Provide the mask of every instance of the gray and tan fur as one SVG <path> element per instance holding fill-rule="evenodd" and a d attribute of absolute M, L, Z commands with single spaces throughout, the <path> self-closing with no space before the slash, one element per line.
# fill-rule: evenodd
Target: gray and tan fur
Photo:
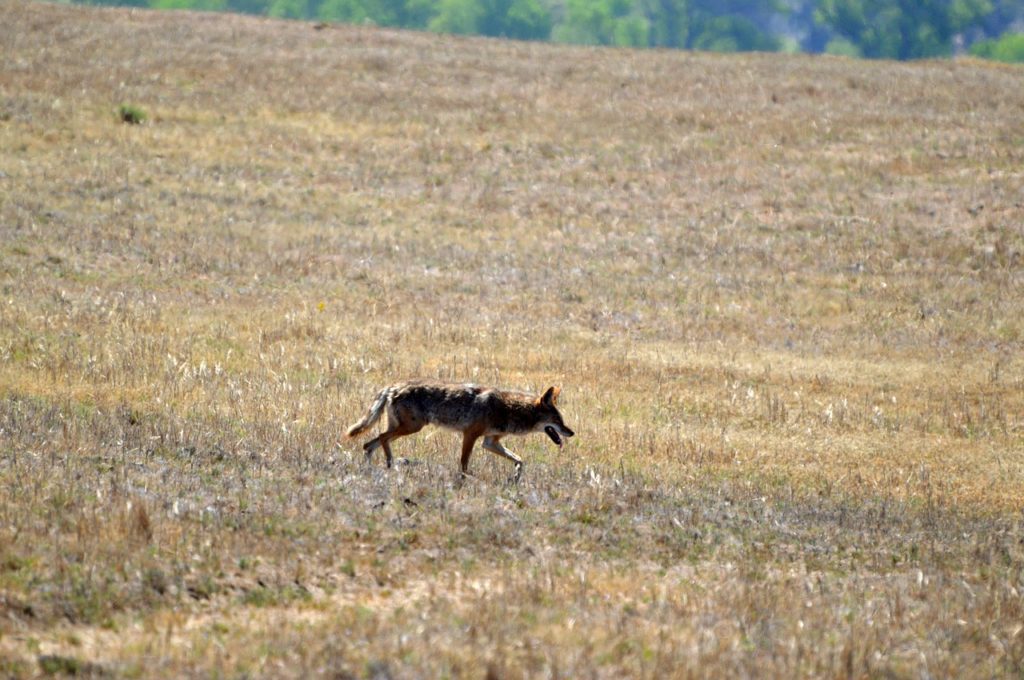
<path fill-rule="evenodd" d="M 381 389 L 364 418 L 351 426 L 346 434 L 351 439 L 369 429 L 387 410 L 388 429 L 363 445 L 368 463 L 377 448 L 383 448 L 387 466 L 391 467 L 393 460 L 390 444 L 394 439 L 417 432 L 427 425 L 432 424 L 463 433 L 461 468 L 463 474 L 468 474 L 468 464 L 475 442 L 482 436 L 484 448 L 515 463 L 514 479 L 518 480 L 522 473 L 523 460 L 499 442 L 504 436 L 544 432 L 556 445 L 562 446 L 562 438 L 573 437 L 575 433 L 566 426 L 555 404 L 561 389 L 552 386 L 540 396 L 470 384 L 423 381 L 408 381 Z"/>

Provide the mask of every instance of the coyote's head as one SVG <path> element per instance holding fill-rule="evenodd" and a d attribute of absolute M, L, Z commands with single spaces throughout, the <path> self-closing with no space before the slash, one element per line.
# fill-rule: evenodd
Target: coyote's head
<path fill-rule="evenodd" d="M 562 437 L 572 437 L 575 433 L 566 426 L 560 413 L 555 404 L 561 389 L 553 386 L 548 388 L 535 404 L 538 414 L 538 423 L 536 427 L 536 431 L 543 431 L 557 446 L 562 447 Z"/>

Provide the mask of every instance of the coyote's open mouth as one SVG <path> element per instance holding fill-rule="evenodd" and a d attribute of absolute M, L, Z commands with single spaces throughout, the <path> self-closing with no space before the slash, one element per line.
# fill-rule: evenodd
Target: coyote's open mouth
<path fill-rule="evenodd" d="M 554 427 L 549 425 L 544 428 L 544 431 L 555 444 L 560 447 L 562 446 L 562 441 L 557 431 Z"/>

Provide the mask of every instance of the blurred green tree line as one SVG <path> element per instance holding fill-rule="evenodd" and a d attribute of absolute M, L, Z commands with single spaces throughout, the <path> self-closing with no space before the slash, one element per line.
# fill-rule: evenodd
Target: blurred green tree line
<path fill-rule="evenodd" d="M 455 33 L 581 44 L 692 49 L 725 52 L 752 51 L 824 52 L 872 58 L 907 59 L 941 57 L 968 50 L 977 56 L 1012 61 L 1024 61 L 1024 0 L 79 0 L 88 4 L 128 5 L 167 9 L 188 9 L 242 12 L 276 17 L 367 24 Z"/>

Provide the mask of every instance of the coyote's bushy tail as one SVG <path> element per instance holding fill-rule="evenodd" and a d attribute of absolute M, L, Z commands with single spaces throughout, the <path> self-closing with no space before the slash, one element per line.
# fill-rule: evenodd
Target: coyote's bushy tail
<path fill-rule="evenodd" d="M 370 408 L 362 420 L 350 426 L 347 432 L 347 436 L 351 438 L 355 437 L 362 433 L 374 424 L 379 420 L 391 395 L 391 388 L 389 387 L 381 390 Z"/>

